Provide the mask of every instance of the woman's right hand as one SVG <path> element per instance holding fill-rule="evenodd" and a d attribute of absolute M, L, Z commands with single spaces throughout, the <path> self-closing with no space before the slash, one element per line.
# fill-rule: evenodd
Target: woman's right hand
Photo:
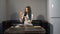
<path fill-rule="evenodd" d="M 20 18 L 24 17 L 23 16 L 23 13 L 21 11 L 20 13 Z"/>

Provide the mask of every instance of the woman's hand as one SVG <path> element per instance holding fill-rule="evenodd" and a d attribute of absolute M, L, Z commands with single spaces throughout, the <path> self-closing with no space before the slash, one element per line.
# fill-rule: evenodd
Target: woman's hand
<path fill-rule="evenodd" d="M 20 18 L 24 17 L 23 16 L 23 13 L 21 11 L 20 13 Z"/>

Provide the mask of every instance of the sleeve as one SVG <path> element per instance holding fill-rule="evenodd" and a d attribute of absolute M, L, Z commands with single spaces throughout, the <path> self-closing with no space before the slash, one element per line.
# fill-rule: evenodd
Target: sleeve
<path fill-rule="evenodd" d="M 33 20 L 33 14 L 31 14 L 31 20 Z"/>

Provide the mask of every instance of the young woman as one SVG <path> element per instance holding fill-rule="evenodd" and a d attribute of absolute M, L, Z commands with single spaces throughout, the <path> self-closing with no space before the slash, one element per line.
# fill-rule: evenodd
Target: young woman
<path fill-rule="evenodd" d="M 31 24 L 31 22 L 33 17 L 32 13 L 31 13 L 31 7 L 30 6 L 26 6 L 24 14 L 22 14 L 22 12 L 20 12 L 20 22 L 25 24 Z M 23 16 L 24 15 L 24 16 Z"/>
<path fill-rule="evenodd" d="M 31 12 L 31 7 L 30 6 L 26 6 L 24 16 L 24 24 L 31 24 L 31 19 L 32 21 L 33 16 Z"/>

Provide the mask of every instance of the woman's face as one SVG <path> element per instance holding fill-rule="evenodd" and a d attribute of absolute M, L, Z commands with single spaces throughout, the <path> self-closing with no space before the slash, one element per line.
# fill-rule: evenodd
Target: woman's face
<path fill-rule="evenodd" d="M 26 12 L 28 13 L 28 8 L 26 8 Z"/>

